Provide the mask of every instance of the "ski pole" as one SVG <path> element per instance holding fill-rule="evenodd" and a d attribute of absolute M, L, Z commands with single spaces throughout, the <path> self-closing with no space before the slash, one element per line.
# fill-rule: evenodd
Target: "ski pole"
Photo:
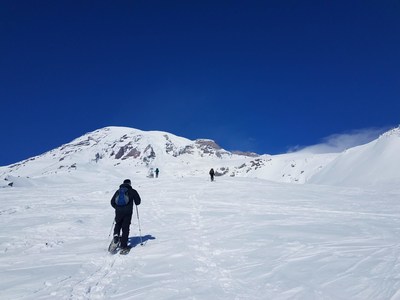
<path fill-rule="evenodd" d="M 110 237 L 112 232 L 113 227 L 115 223 L 115 219 L 114 219 L 111 227 L 110 232 L 108 237 Z"/>
<path fill-rule="evenodd" d="M 140 237 L 140 245 L 143 246 L 142 236 L 140 222 L 138 210 L 137 204 L 136 206 L 136 210 L 138 222 L 138 225 Z"/>

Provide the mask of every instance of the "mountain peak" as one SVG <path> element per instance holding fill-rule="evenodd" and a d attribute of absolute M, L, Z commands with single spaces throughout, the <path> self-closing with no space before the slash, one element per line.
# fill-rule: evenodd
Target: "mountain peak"
<path fill-rule="evenodd" d="M 395 136 L 400 137 L 400 124 L 399 126 L 388 131 L 382 134 L 381 137 L 386 137 Z"/>
<path fill-rule="evenodd" d="M 241 177 L 252 177 L 281 182 L 298 183 L 309 182 L 327 184 L 367 185 L 372 183 L 391 182 L 400 182 L 398 171 L 400 167 L 397 154 L 400 150 L 400 127 L 392 129 L 370 143 L 349 149 L 341 153 L 314 154 L 310 153 L 290 153 L 278 155 L 258 155 L 254 153 L 230 152 L 220 147 L 214 140 L 208 139 L 191 140 L 161 131 L 144 131 L 132 128 L 109 126 L 87 133 L 69 142 L 43 154 L 6 167 L 0 167 L 0 176 L 9 186 L 11 178 L 27 178 L 50 177 L 56 179 L 53 175 L 67 175 L 74 180 L 76 172 L 89 172 L 87 178 L 98 177 L 100 173 L 137 174 L 136 176 L 148 176 L 154 168 L 159 168 L 163 177 L 208 176 L 209 169 L 213 168 L 218 176 Z"/>

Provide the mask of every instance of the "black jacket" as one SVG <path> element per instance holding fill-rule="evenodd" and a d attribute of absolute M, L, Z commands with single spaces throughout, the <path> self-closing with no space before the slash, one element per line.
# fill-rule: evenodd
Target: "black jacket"
<path fill-rule="evenodd" d="M 123 210 L 128 210 L 132 211 L 133 209 L 133 204 L 138 205 L 140 205 L 141 201 L 141 199 L 137 191 L 134 189 L 128 184 L 121 184 L 119 188 L 124 187 L 128 189 L 128 193 L 129 201 L 127 205 L 125 206 L 120 207 L 125 209 Z M 119 191 L 120 190 L 117 190 L 111 199 L 111 205 L 113 208 L 117 208 L 117 206 L 115 202 L 115 197 L 118 195 Z"/>

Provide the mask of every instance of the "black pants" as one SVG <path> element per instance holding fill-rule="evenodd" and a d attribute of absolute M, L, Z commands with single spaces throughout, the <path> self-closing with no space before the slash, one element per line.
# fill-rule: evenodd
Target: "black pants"
<path fill-rule="evenodd" d="M 129 235 L 130 226 L 132 217 L 132 212 L 133 211 L 122 208 L 117 208 L 115 211 L 115 220 L 114 235 L 118 235 L 119 237 L 120 233 L 120 232 L 122 228 L 122 235 L 120 241 L 120 247 L 122 248 L 127 247 L 127 246 Z"/>

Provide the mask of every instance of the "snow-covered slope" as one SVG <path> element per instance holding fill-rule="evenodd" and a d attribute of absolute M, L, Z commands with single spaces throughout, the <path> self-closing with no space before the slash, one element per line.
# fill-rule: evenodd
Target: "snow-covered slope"
<path fill-rule="evenodd" d="M 211 140 L 192 141 L 163 132 L 145 132 L 130 128 L 110 127 L 92 132 L 47 153 L 10 166 L 0 168 L 0 176 L 5 187 L 0 189 L 0 299 L 247 299 L 361 299 L 400 299 L 399 263 L 400 249 L 400 189 L 398 173 L 399 128 L 390 131 L 371 143 L 350 149 L 340 154 L 314 154 L 294 153 L 271 156 L 238 155 L 221 149 Z M 112 195 L 124 178 L 129 178 L 142 197 L 142 203 L 139 207 L 141 231 L 137 230 L 139 215 L 133 217 L 129 240 L 133 251 L 127 256 L 112 256 L 107 253 L 114 214 L 109 202 Z M 213 166 L 221 175 L 214 183 L 208 180 L 208 171 Z M 160 167 L 160 178 L 148 178 L 149 170 Z M 303 183 L 308 182 L 338 185 L 290 184 L 286 182 Z M 140 246 L 140 232 L 145 245 Z M 342 185 L 358 185 L 350 188 Z"/>
<path fill-rule="evenodd" d="M 303 183 L 311 176 L 330 161 L 336 155 L 303 155 L 291 154 L 275 156 L 250 153 L 230 152 L 223 149 L 210 139 L 200 139 L 193 141 L 164 132 L 156 131 L 141 131 L 136 129 L 123 127 L 107 127 L 86 134 L 68 143 L 48 152 L 10 166 L 0 168 L 0 178 L 6 179 L 3 185 L 22 180 L 15 178 L 28 177 L 32 179 L 40 177 L 52 177 L 57 174 L 71 174 L 71 181 L 77 172 L 85 172 L 94 173 L 98 176 L 105 172 L 123 173 L 128 171 L 142 174 L 142 176 L 148 176 L 155 168 L 159 168 L 164 176 L 178 177 L 193 176 L 207 176 L 209 169 L 214 167 L 217 176 L 244 177 L 254 177 L 283 182 L 294 182 Z"/>
<path fill-rule="evenodd" d="M 232 155 L 218 147 L 214 142 L 207 140 L 199 140 L 193 141 L 163 132 L 150 131 L 146 132 L 131 128 L 121 127 L 107 127 L 86 134 L 70 142 L 46 153 L 4 168 L 0 169 L 1 174 L 6 175 L 32 177 L 53 175 L 58 174 L 73 173 L 78 170 L 97 173 L 115 171 L 130 169 L 132 171 L 147 174 L 152 167 L 162 167 L 164 174 L 174 174 L 176 165 L 182 165 L 194 162 L 199 158 L 213 160 Z"/>
<path fill-rule="evenodd" d="M 313 183 L 337 185 L 360 186 L 395 185 L 400 183 L 400 126 L 385 133 L 375 140 L 367 144 L 352 148 L 345 151 L 319 172 L 312 177 L 309 182 Z"/>
<path fill-rule="evenodd" d="M 365 186 L 400 183 L 400 161 L 398 153 L 400 153 L 400 128 L 395 128 L 370 143 L 349 149 L 341 153 L 316 154 L 299 152 L 277 155 L 259 155 L 252 153 L 235 153 L 224 150 L 213 141 L 208 139 L 199 139 L 194 141 L 165 132 L 155 131 L 145 131 L 124 127 L 107 127 L 86 134 L 68 143 L 46 153 L 6 167 L 0 167 L 0 186 L 17 185 L 34 185 L 38 182 L 57 180 L 57 174 L 69 174 L 66 180 L 74 182 L 77 173 L 87 172 L 86 178 L 104 176 L 108 173 L 119 174 L 141 174 L 141 176 L 151 176 L 155 168 L 159 168 L 163 177 L 179 177 L 208 176 L 209 168 L 214 168 L 217 176 L 258 178 L 279 182 L 328 184 L 354 186 Z"/>
<path fill-rule="evenodd" d="M 350 299 L 355 300 L 400 299 L 400 265 L 398 261 L 400 254 L 400 190 L 381 190 L 377 192 L 339 187 L 277 183 L 251 178 L 239 178 L 223 177 L 212 183 L 205 178 L 196 177 L 151 179 L 137 175 L 129 176 L 143 199 L 139 209 L 142 236 L 145 245 L 140 247 L 137 215 L 132 219 L 130 245 L 134 247 L 128 256 L 111 256 L 107 252 L 114 213 L 109 203 L 112 194 L 124 178 L 110 176 L 102 179 L 93 176 L 88 183 L 84 173 L 76 173 L 82 182 L 52 184 L 51 188 L 44 186 L 0 189 L 0 299 L 109 299 L 184 300 L 188 299 L 209 300 L 227 300 Z M 67 174 L 58 174 L 60 178 L 67 178 Z"/>

